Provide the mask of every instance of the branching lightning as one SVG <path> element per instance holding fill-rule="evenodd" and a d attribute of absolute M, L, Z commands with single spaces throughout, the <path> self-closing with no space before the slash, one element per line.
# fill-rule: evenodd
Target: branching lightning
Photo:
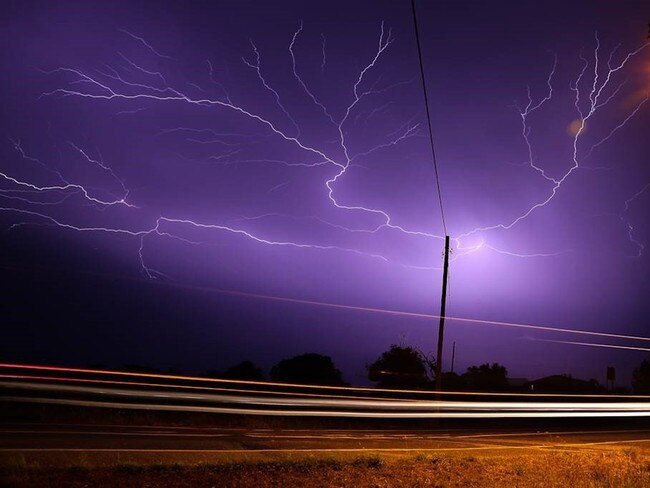
<path fill-rule="evenodd" d="M 294 51 L 294 46 L 300 33 L 303 31 L 303 23 L 301 20 L 300 23 L 299 28 L 295 31 L 288 49 L 291 57 L 292 63 L 293 74 L 295 78 L 312 101 L 315 104 L 320 108 L 325 116 L 329 119 L 331 123 L 335 124 L 334 118 L 330 114 L 325 106 L 320 102 L 317 99 L 297 72 L 297 66 L 296 57 Z M 321 70 L 324 70 L 325 62 L 325 42 L 323 36 L 322 52 L 323 60 L 321 64 Z"/>
<path fill-rule="evenodd" d="M 242 59 L 245 64 L 255 70 L 264 87 L 273 94 L 277 104 L 293 125 L 296 131 L 296 137 L 300 137 L 300 128 L 294 119 L 288 111 L 282 104 L 278 92 L 269 85 L 264 78 L 261 72 L 260 63 L 260 54 L 256 46 L 252 40 L 249 40 L 255 55 L 255 62 L 250 62 L 243 58 Z M 294 73 L 295 71 L 295 59 L 294 61 Z"/>
<path fill-rule="evenodd" d="M 600 74 L 600 40 L 596 32 L 593 59 L 593 72 L 589 82 L 586 73 L 592 63 L 581 54 L 583 66 L 576 79 L 570 86 L 570 90 L 574 92 L 574 106 L 578 116 L 573 125 L 572 150 L 572 159 L 568 168 L 558 177 L 550 176 L 547 171 L 537 165 L 533 156 L 532 146 L 529 138 L 531 129 L 527 120 L 530 114 L 540 109 L 553 98 L 552 80 L 557 68 L 557 57 L 555 56 L 553 66 L 547 81 L 548 94 L 536 103 L 531 99 L 530 88 L 527 89 L 528 103 L 525 108 L 519 110 L 522 122 L 522 135 L 528 151 L 528 159 L 526 164 L 540 174 L 551 186 L 548 196 L 530 206 L 515 218 L 505 222 L 477 228 L 459 235 L 458 239 L 463 239 L 477 233 L 495 230 L 508 230 L 529 217 L 533 213 L 551 202 L 555 197 L 565 181 L 580 167 L 582 162 L 599 146 L 608 140 L 631 120 L 648 100 L 648 96 L 641 100 L 629 114 L 604 137 L 590 147 L 584 156 L 581 155 L 580 144 L 588 123 L 599 111 L 616 97 L 625 82 L 620 83 L 610 94 L 605 96 L 612 83 L 615 75 L 624 68 L 629 61 L 648 47 L 650 43 L 646 43 L 625 55 L 618 64 L 612 64 L 619 45 L 612 50 L 608 58 L 605 75 Z M 587 93 L 582 85 L 587 85 Z"/>
<path fill-rule="evenodd" d="M 637 248 L 637 254 L 633 257 L 640 258 L 646 246 L 634 236 L 634 228 L 627 216 L 627 214 L 633 201 L 640 197 L 650 186 L 650 183 L 646 184 L 646 185 L 625 201 L 624 207 L 623 211 L 619 215 L 619 219 L 622 221 L 626 228 L 630 242 L 634 244 Z"/>
<path fill-rule="evenodd" d="M 357 213 L 369 217 L 368 227 L 353 228 L 315 216 L 298 217 L 271 212 L 243 220 L 281 217 L 314 219 L 327 227 L 351 233 L 377 234 L 384 231 L 398 233 L 407 238 L 440 240 L 444 236 L 429 231 L 408 229 L 396 222 L 386 210 L 343 200 L 335 191 L 337 183 L 361 160 L 371 158 L 378 152 L 403 144 L 420 135 L 420 123 L 413 118 L 400 126 L 386 140 L 359 152 L 352 152 L 349 133 L 362 116 L 366 121 L 395 102 L 383 102 L 365 112 L 360 109 L 361 102 L 411 81 L 405 81 L 378 88 L 380 77 L 370 81 L 395 40 L 391 30 L 381 23 L 377 44 L 351 84 L 349 91 L 350 97 L 339 117 L 318 98 L 302 76 L 295 50 L 304 27 L 302 20 L 287 45 L 293 77 L 304 93 L 338 135 L 336 143 L 340 152 L 324 149 L 306 140 L 295 117 L 283 102 L 279 93 L 264 76 L 261 50 L 251 39 L 252 57 L 241 57 L 292 126 L 289 133 L 279 123 L 249 107 L 233 101 L 222 83 L 215 78 L 213 62 L 206 60 L 210 82 L 219 89 L 220 97 L 212 97 L 199 83 L 187 82 L 195 96 L 170 83 L 171 77 L 159 70 L 147 68 L 121 52 L 115 53 L 121 62 L 114 65 L 104 63 L 94 70 L 62 66 L 42 72 L 49 76 L 65 78 L 67 84 L 42 93 L 41 97 L 79 98 L 94 102 L 149 102 L 155 104 L 182 104 L 191 107 L 222 110 L 256 124 L 265 137 L 273 137 L 290 144 L 305 156 L 300 162 L 269 158 L 246 158 L 241 155 L 245 134 L 220 133 L 208 128 L 174 127 L 161 131 L 160 137 L 176 133 L 190 136 L 184 142 L 201 146 L 216 144 L 227 147 L 225 152 L 208 158 L 215 164 L 269 164 L 331 172 L 324 179 L 325 193 L 331 205 L 343 213 Z M 123 207 L 132 212 L 141 210 L 126 182 L 104 161 L 73 141 L 66 142 L 73 153 L 108 176 L 119 187 L 119 194 L 107 199 L 112 192 L 74 181 L 27 152 L 18 140 L 10 139 L 19 158 L 44 168 L 55 181 L 48 184 L 38 184 L 7 172 L 0 172 L 0 177 L 5 184 L 0 190 L 0 198 L 21 203 L 30 207 L 3 205 L 0 210 L 17 214 L 29 220 L 18 224 L 52 225 L 80 232 L 100 232 L 126 235 L 137 239 L 141 271 L 151 278 L 165 275 L 146 264 L 145 243 L 150 236 L 174 239 L 190 244 L 201 243 L 183 236 L 183 228 L 189 228 L 207 233 L 225 232 L 265 245 L 346 252 L 414 269 L 436 269 L 430 264 L 423 265 L 396 261 L 381 254 L 350 247 L 270 238 L 249 230 L 219 222 L 198 221 L 185 216 L 160 215 L 150 225 L 139 228 L 75 224 L 45 211 L 44 207 L 57 206 L 75 199 L 100 209 Z M 601 68 L 600 41 L 596 34 L 593 62 L 581 55 L 583 66 L 570 88 L 574 96 L 574 106 L 578 116 L 572 140 L 572 158 L 566 170 L 558 176 L 543 168 L 535 156 L 531 139 L 531 115 L 542 110 L 554 97 L 554 84 L 558 63 L 556 54 L 546 82 L 547 92 L 535 102 L 528 86 L 526 106 L 518 108 L 521 125 L 521 136 L 527 149 L 526 165 L 539 174 L 550 187 L 546 197 L 525 209 L 512 219 L 462 232 L 452 237 L 455 249 L 454 260 L 483 249 L 517 258 L 536 258 L 556 256 L 570 251 L 524 253 L 505 250 L 487 242 L 483 234 L 492 231 L 510 229 L 552 201 L 564 183 L 594 151 L 627 125 L 648 101 L 648 95 L 635 105 L 617 125 L 585 151 L 582 146 L 583 135 L 588 122 L 618 95 L 625 83 L 621 81 L 612 89 L 616 75 L 636 56 L 650 45 L 647 43 L 623 56 L 618 63 L 613 62 L 619 46 L 610 52 L 605 68 Z M 123 29 L 118 30 L 157 58 L 171 64 L 174 58 L 161 53 L 142 37 Z M 625 209 L 620 215 L 640 256 L 645 246 L 633 235 L 633 226 L 624 218 L 631 202 L 646 190 L 647 186 L 625 202 Z M 325 34 L 321 34 L 320 74 L 325 74 L 327 62 Z M 287 180 L 270 187 L 267 194 L 272 194 L 289 184 Z M 145 108 L 136 107 L 131 110 L 120 110 L 117 114 L 136 114 Z M 481 234 L 480 243 L 466 244 L 474 234 Z"/>

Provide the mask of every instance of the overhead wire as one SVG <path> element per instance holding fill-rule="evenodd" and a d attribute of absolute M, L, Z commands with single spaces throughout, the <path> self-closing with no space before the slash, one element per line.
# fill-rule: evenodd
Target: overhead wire
<path fill-rule="evenodd" d="M 445 216 L 437 161 L 434 143 L 433 131 L 432 127 L 427 89 L 423 63 L 421 46 L 415 4 L 415 0 L 411 0 L 415 35 L 418 55 L 420 73 L 425 105 L 426 115 L 429 132 L 429 139 L 434 170 L 435 174 L 435 178 L 442 224 L 445 235 L 448 235 Z"/>

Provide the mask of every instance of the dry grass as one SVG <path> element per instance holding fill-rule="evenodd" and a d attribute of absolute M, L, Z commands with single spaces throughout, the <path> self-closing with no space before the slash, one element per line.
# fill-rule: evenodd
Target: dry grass
<path fill-rule="evenodd" d="M 128 464 L 104 468 L 71 467 L 67 468 L 40 468 L 15 466 L 1 471 L 0 484 L 13 487 L 85 487 L 89 486 L 152 487 L 273 487 L 392 487 L 397 486 L 420 487 L 487 487 L 530 488 L 545 487 L 598 488 L 602 487 L 638 488 L 650 486 L 650 459 L 637 450 L 581 451 L 551 452 L 547 451 L 503 456 L 461 456 L 420 454 L 414 457 L 381 457 L 377 455 L 348 459 L 320 458 L 266 462 L 234 462 L 222 464 L 181 465 L 177 464 L 153 465 Z"/>

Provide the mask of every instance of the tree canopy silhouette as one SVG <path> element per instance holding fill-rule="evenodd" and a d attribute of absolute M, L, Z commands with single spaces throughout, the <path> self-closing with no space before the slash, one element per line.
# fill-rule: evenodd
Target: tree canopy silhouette
<path fill-rule="evenodd" d="M 632 386 L 635 394 L 641 394 L 646 395 L 650 394 L 650 362 L 646 360 L 643 360 L 639 367 L 635 368 L 633 372 Z"/>
<path fill-rule="evenodd" d="M 211 377 L 237 380 L 260 381 L 264 381 L 264 376 L 261 369 L 257 367 L 250 360 L 245 360 L 224 371 L 211 371 L 208 373 Z"/>
<path fill-rule="evenodd" d="M 367 367 L 369 380 L 377 382 L 380 386 L 391 387 L 410 387 L 424 386 L 432 380 L 433 372 L 435 368 L 435 361 L 427 358 L 420 352 L 409 346 L 405 346 L 393 344 L 388 351 L 383 352 L 379 358 Z"/>
<path fill-rule="evenodd" d="M 507 371 L 506 367 L 497 363 L 490 364 L 485 363 L 478 366 L 473 366 L 469 367 L 462 377 L 467 387 L 471 389 L 480 390 L 501 390 L 507 388 L 508 384 L 507 377 Z"/>
<path fill-rule="evenodd" d="M 271 369 L 271 377 L 274 381 L 336 386 L 339 385 L 345 385 L 341 373 L 335 366 L 331 358 L 326 356 L 315 353 L 308 353 L 282 360 Z"/>

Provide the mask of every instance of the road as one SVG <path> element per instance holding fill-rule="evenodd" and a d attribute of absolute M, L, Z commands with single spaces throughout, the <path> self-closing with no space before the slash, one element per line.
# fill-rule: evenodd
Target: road
<path fill-rule="evenodd" d="M 650 429 L 625 428 L 621 429 L 563 430 L 540 431 L 536 430 L 456 429 L 452 430 L 338 429 L 257 429 L 196 427 L 51 424 L 3 424 L 0 429 L 0 452 L 3 456 L 19 454 L 34 457 L 76 458 L 81 454 L 107 460 L 119 455 L 147 455 L 152 459 L 161 455 L 188 456 L 204 455 L 213 460 L 231 460 L 239 455 L 260 454 L 338 454 L 372 452 L 400 454 L 411 454 L 423 452 L 470 453 L 475 451 L 554 450 L 596 449 L 601 450 L 624 447 L 634 447 L 650 453 Z"/>
<path fill-rule="evenodd" d="M 77 463 L 99 465 L 129 462 L 220 462 L 325 456 L 350 457 L 365 453 L 399 456 L 438 452 L 450 455 L 504 455 L 559 450 L 620 450 L 633 448 L 650 457 L 650 397 L 645 396 L 446 392 L 400 390 L 284 384 L 97 370 L 88 370 L 28 365 L 0 365 L 0 411 L 0 464 L 27 463 L 61 465 Z"/>

